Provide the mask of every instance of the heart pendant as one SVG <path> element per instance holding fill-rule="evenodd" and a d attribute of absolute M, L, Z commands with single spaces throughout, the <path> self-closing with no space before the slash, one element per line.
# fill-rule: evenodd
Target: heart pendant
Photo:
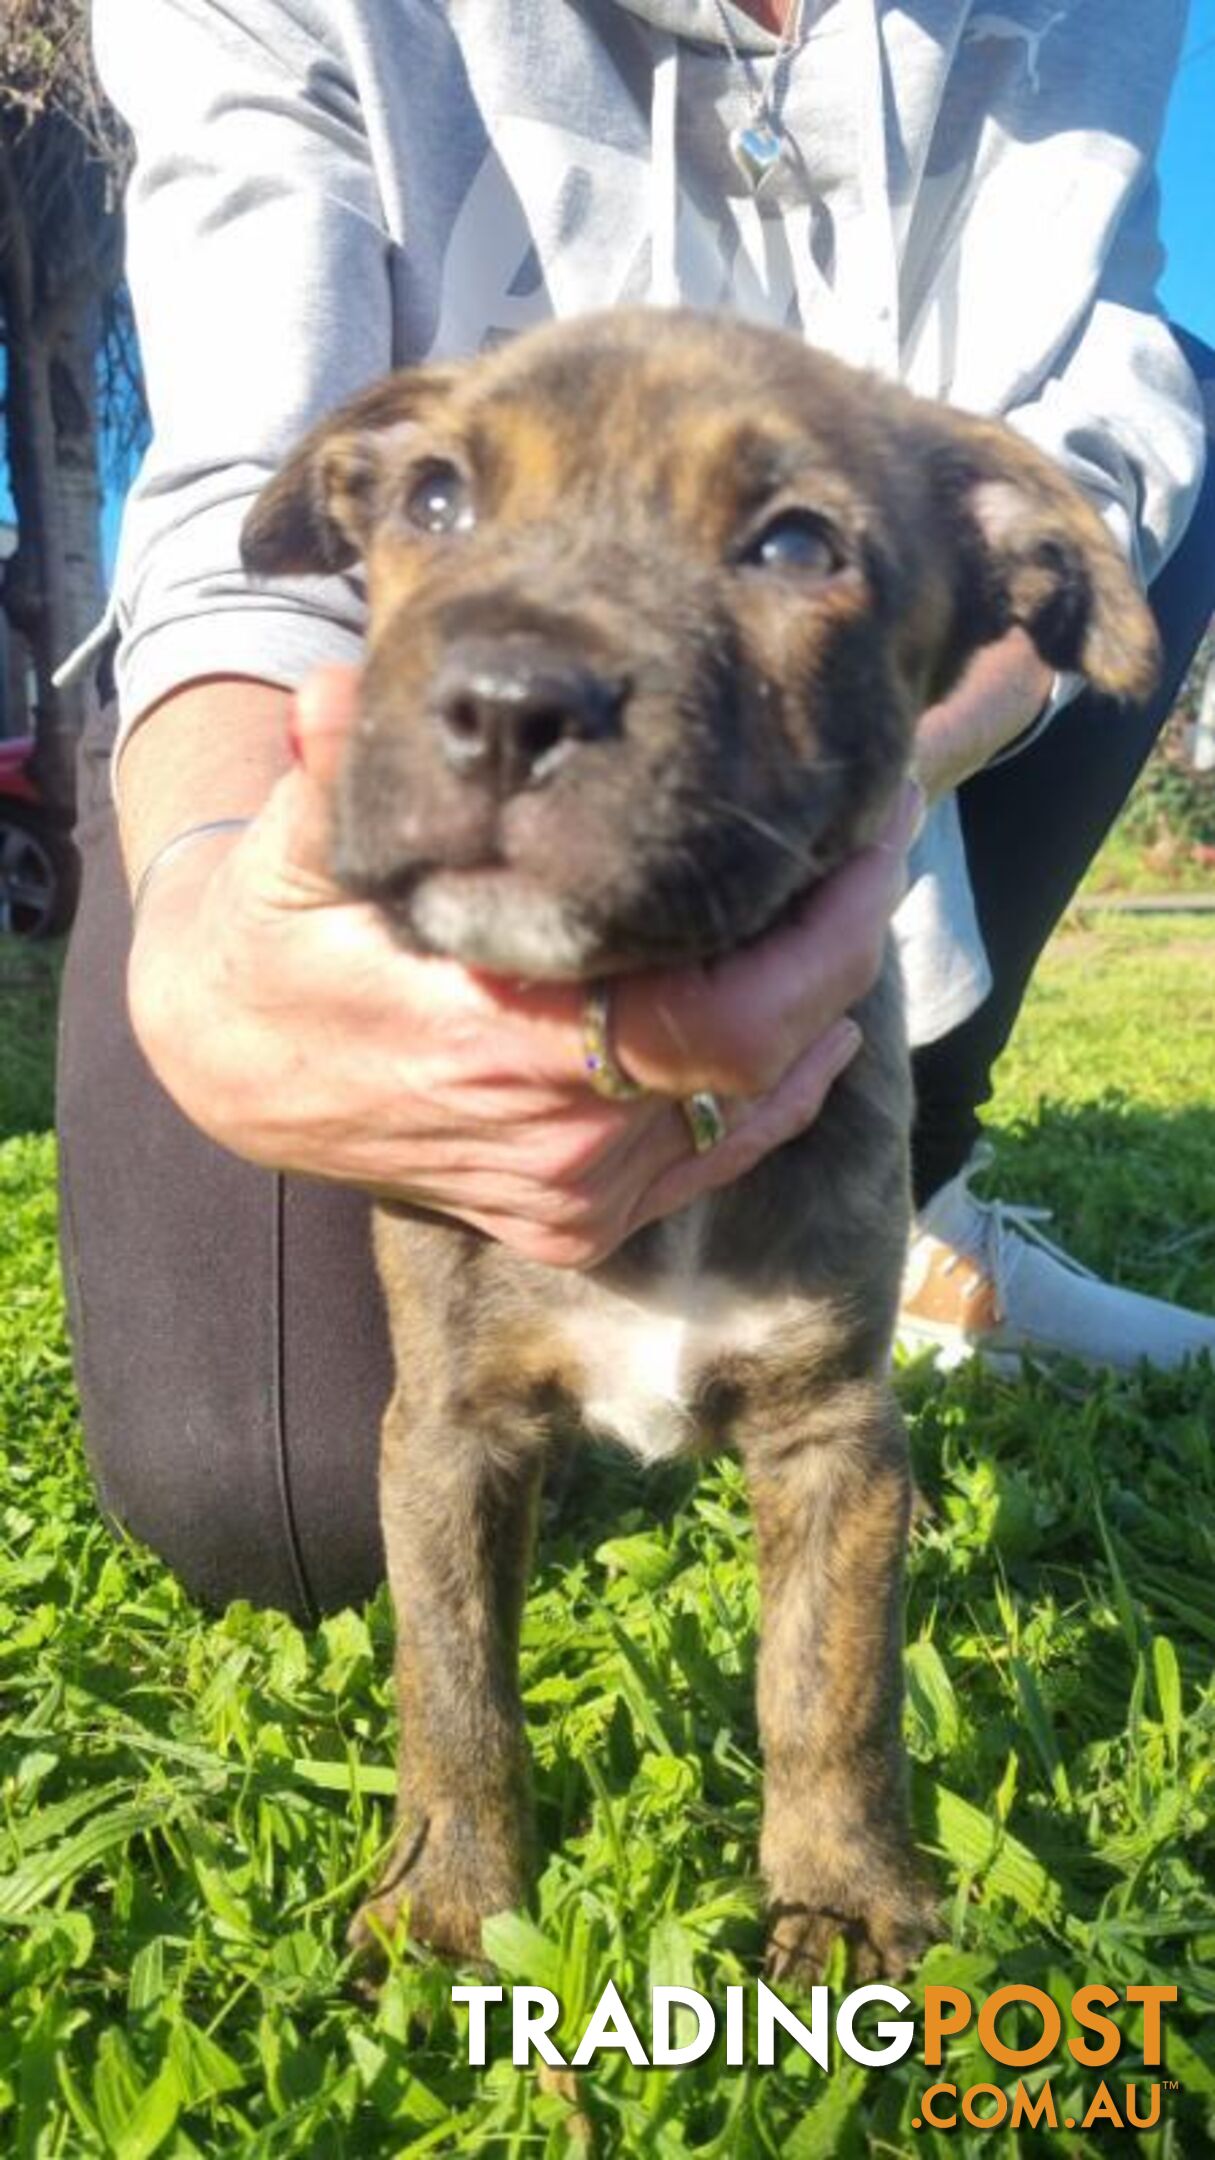
<path fill-rule="evenodd" d="M 785 150 L 782 139 L 767 120 L 755 120 L 731 129 L 728 140 L 734 162 L 752 192 L 757 194 L 784 158 Z"/>

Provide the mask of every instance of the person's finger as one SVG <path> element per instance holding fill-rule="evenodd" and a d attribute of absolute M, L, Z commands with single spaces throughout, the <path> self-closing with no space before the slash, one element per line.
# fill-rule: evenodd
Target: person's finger
<path fill-rule="evenodd" d="M 746 1174 L 766 1154 L 803 1130 L 817 1115 L 833 1082 L 859 1049 L 862 1036 L 854 1021 L 845 1019 L 801 1060 L 773 1096 L 760 1103 L 718 1100 L 726 1135 L 708 1152 L 697 1155 L 683 1104 L 650 1100 L 612 1111 L 613 1136 L 587 1177 L 563 1187 L 535 1182 L 534 1163 L 525 1177 L 497 1171 L 492 1206 L 470 1205 L 465 1191 L 453 1188 L 441 1206 L 525 1258 L 558 1268 L 585 1269 L 599 1264 L 635 1230 Z"/>
<path fill-rule="evenodd" d="M 666 1172 L 684 1161 L 692 1144 L 687 1124 L 676 1106 L 656 1097 L 623 1104 L 596 1102 L 582 1091 L 581 1102 L 540 1122 L 530 1143 L 503 1148 L 503 1134 L 482 1136 L 480 1157 L 466 1145 L 427 1178 L 427 1205 L 457 1216 L 524 1257 L 558 1267 L 587 1268 L 608 1255 L 636 1225 L 638 1202 Z M 724 1105 L 728 1122 L 751 1106 Z"/>
<path fill-rule="evenodd" d="M 357 715 L 359 671 L 351 666 L 331 666 L 315 670 L 297 689 L 289 724 L 293 761 L 291 768 L 277 783 L 256 822 L 252 839 L 274 881 L 273 899 L 294 907 L 329 906 L 345 897 L 334 883 L 329 869 L 332 816 L 332 790 L 341 756 Z"/>
<path fill-rule="evenodd" d="M 827 878 L 789 918 L 754 945 L 709 968 L 665 971 L 619 979 L 613 1001 L 613 1040 L 616 1059 L 631 1077 L 664 1093 L 683 1095 L 704 1086 L 732 1095 L 767 1094 L 811 1043 L 870 988 L 880 968 L 889 918 L 905 887 L 905 852 L 923 813 L 919 790 L 908 785 L 881 837 Z"/>
<path fill-rule="evenodd" d="M 353 665 L 332 665 L 314 670 L 298 688 L 290 721 L 294 765 L 274 789 L 250 837 L 260 852 L 270 903 L 294 908 L 354 906 L 330 874 L 333 786 L 345 747 L 357 719 L 361 675 Z M 372 907 L 360 906 L 359 912 L 378 927 L 379 941 L 399 963 L 402 1009 L 419 997 L 432 1014 L 444 1013 L 456 1028 L 497 1021 L 511 1028 L 510 1041 L 520 1060 L 520 1080 L 549 1085 L 556 1081 L 581 1086 L 585 1076 L 582 986 L 565 982 L 531 983 L 490 975 L 439 956 L 410 954 L 399 947 Z"/>
<path fill-rule="evenodd" d="M 290 732 L 293 755 L 311 778 L 324 788 L 332 785 L 347 741 L 356 723 L 361 682 L 360 670 L 353 665 L 333 664 L 313 670 L 296 691 Z"/>
<path fill-rule="evenodd" d="M 769 1153 L 807 1128 L 817 1117 L 834 1082 L 857 1054 L 863 1039 L 857 1023 L 847 1018 L 836 1023 L 792 1066 L 772 1092 L 753 1104 L 734 1107 L 725 1138 L 703 1156 L 692 1153 L 689 1139 L 684 1157 L 656 1180 L 643 1197 L 631 1229 L 674 1212 L 709 1192 L 730 1184 L 748 1173 Z"/>

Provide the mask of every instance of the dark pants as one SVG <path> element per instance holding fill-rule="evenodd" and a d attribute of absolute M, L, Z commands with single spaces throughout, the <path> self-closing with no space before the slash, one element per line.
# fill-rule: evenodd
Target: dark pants
<path fill-rule="evenodd" d="M 240 1163 L 201 1137 L 176 1110 L 146 1067 L 127 1026 L 123 981 L 131 921 L 109 794 L 106 751 L 100 737 L 85 746 L 79 838 L 84 866 L 83 895 L 64 980 L 59 1079 L 63 1263 L 89 1459 L 106 1512 L 158 1551 L 194 1593 L 214 1604 L 240 1595 L 308 1616 L 369 1594 L 383 1573 L 376 1501 L 377 1430 L 391 1379 L 387 1339 L 368 1241 L 368 1204 L 357 1195 L 276 1176 Z M 916 1188 L 923 1199 L 962 1167 L 1035 960 L 1122 803 L 1168 711 L 1215 602 L 1215 472 L 1210 474 L 1191 532 L 1152 593 L 1169 657 L 1160 694 L 1147 711 L 1129 712 L 1086 694 L 1023 755 L 974 779 L 960 791 L 967 850 L 996 987 L 972 1019 L 917 1057 Z M 1215 355 L 1189 344 L 1190 361 L 1205 383 L 1215 382 Z"/>
<path fill-rule="evenodd" d="M 1185 539 L 1150 592 L 1166 655 L 1157 694 L 1145 709 L 1126 708 L 1094 694 L 1084 694 L 1025 753 L 976 776 L 959 790 L 959 806 L 978 917 L 994 979 L 991 994 L 971 1019 L 914 1057 L 917 1115 L 913 1161 L 917 1204 L 923 1203 L 963 1166 L 979 1130 L 978 1109 L 991 1095 L 993 1067 L 1010 1036 L 1036 961 L 1121 808 L 1174 704 L 1215 605 L 1215 352 L 1186 333 L 1175 332 L 1204 393 L 1208 422 L 1208 465 L 1203 490 Z"/>

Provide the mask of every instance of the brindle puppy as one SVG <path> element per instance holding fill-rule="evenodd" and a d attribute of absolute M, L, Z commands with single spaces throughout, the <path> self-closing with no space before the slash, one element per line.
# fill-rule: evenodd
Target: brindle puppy
<path fill-rule="evenodd" d="M 361 714 L 338 788 L 332 861 L 343 885 L 378 902 L 404 944 L 513 976 L 582 978 L 723 954 L 751 939 L 878 830 L 907 765 L 914 723 L 979 645 L 1022 623 L 1045 658 L 1123 696 L 1143 694 L 1155 667 L 1151 621 L 1098 518 L 1043 457 L 1001 427 L 918 402 L 774 332 L 721 319 L 624 311 L 539 331 L 472 363 L 395 374 L 320 425 L 261 496 L 245 528 L 246 563 L 258 574 L 367 568 L 371 623 Z M 635 1236 L 608 1262 L 580 1275 L 525 1262 L 457 1223 L 401 1206 L 380 1209 L 377 1240 L 399 1371 L 383 1437 L 382 1518 L 399 1629 L 400 1814 L 391 1870 L 365 1911 L 389 1927 L 406 1899 L 413 1933 L 449 1953 L 478 1953 L 483 1916 L 525 1898 L 529 1874 L 528 1772 L 515 1669 L 538 1482 L 552 1413 L 573 1411 L 647 1455 L 731 1444 L 742 1453 L 754 1506 L 764 1611 L 757 1694 L 767 1785 L 760 1857 L 771 1898 L 770 1968 L 816 1970 L 837 1931 L 855 1942 L 860 1971 L 897 1970 L 923 1940 L 932 1906 L 909 1849 L 900 1730 L 901 1567 L 908 1522 L 908 1453 L 887 1370 L 908 1222 L 908 1070 L 893 960 L 858 1011 L 865 1042 L 812 1128 L 715 1199 Z"/>

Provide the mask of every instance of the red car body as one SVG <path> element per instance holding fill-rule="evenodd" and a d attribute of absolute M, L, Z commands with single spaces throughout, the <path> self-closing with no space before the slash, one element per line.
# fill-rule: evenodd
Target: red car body
<path fill-rule="evenodd" d="M 0 796 L 38 806 L 41 802 L 41 797 L 29 770 L 34 748 L 34 739 L 28 735 L 0 739 Z"/>

